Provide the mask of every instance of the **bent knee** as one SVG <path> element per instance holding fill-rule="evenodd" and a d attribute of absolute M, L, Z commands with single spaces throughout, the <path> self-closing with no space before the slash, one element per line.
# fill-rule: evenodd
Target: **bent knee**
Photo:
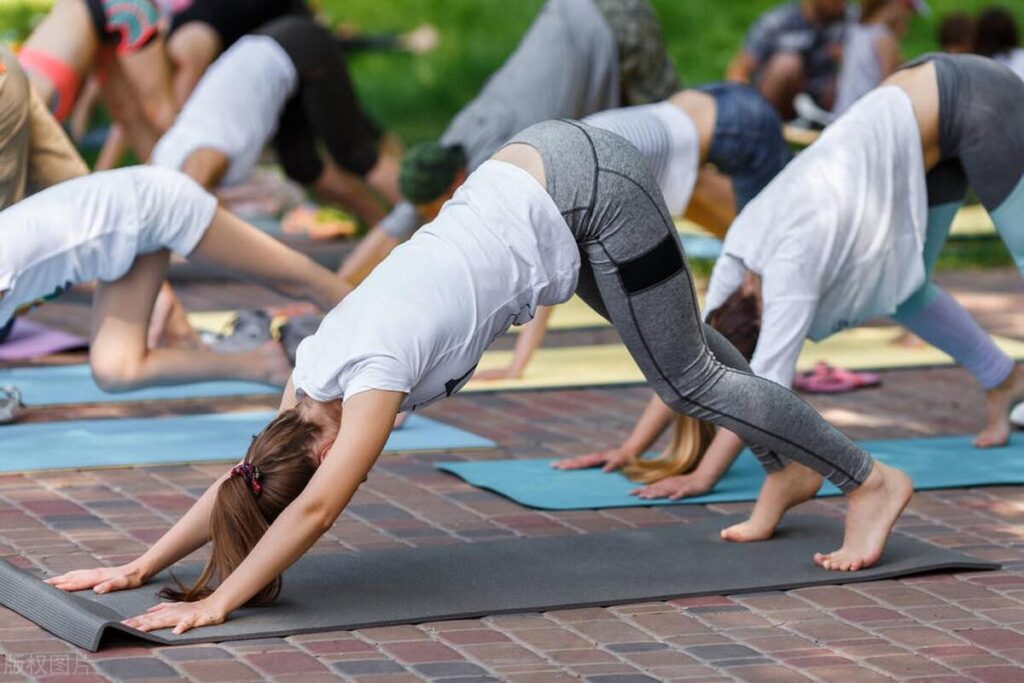
<path fill-rule="evenodd" d="M 94 355 L 90 360 L 93 378 L 97 386 L 107 393 L 120 393 L 139 388 L 142 384 L 141 363 L 113 355 L 108 356 Z"/>

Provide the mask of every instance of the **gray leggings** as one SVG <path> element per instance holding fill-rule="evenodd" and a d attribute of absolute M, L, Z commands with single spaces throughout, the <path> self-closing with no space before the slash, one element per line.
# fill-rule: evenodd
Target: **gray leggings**
<path fill-rule="evenodd" d="M 640 153 L 618 135 L 573 121 L 548 121 L 528 128 L 509 142 L 530 145 L 542 156 L 548 191 L 578 241 L 582 263 L 577 293 L 595 310 L 613 323 L 637 364 L 662 400 L 676 411 L 728 428 L 750 445 L 767 472 L 779 470 L 788 457 L 817 471 L 845 492 L 854 489 L 864 481 L 873 466 L 871 456 L 839 432 L 792 392 L 770 381 L 754 376 L 734 346 L 702 322 L 694 285 L 674 227 L 657 184 Z"/>
<path fill-rule="evenodd" d="M 1009 69 L 987 58 L 971 55 L 926 54 L 908 63 L 902 69 L 933 61 L 936 74 L 939 97 L 939 137 L 941 160 L 926 176 L 929 211 L 924 256 L 928 280 L 917 292 L 901 305 L 896 317 L 901 321 L 919 311 L 935 299 L 939 291 L 931 278 L 942 247 L 948 238 L 952 222 L 965 197 L 968 186 L 972 187 L 988 212 L 1020 271 L 1024 274 L 1024 82 Z"/>

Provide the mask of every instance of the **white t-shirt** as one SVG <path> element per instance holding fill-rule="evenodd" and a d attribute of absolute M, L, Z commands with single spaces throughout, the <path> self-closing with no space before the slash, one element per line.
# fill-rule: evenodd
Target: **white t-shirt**
<path fill-rule="evenodd" d="M 180 170 L 190 154 L 201 148 L 217 149 L 229 158 L 229 167 L 222 181 L 225 186 L 241 184 L 249 178 L 266 144 L 275 135 L 284 106 L 298 88 L 298 75 L 293 63 L 283 48 L 269 36 L 250 35 L 242 38 L 210 66 L 183 107 L 170 130 L 159 140 L 152 154 L 152 164 Z"/>
<path fill-rule="evenodd" d="M 413 410 L 455 393 L 467 382 L 487 346 L 513 324 L 521 325 L 533 318 L 537 306 L 565 302 L 574 292 L 581 263 L 577 243 L 548 193 L 530 174 L 515 166 L 491 159 L 480 166 L 445 205 L 440 215 L 387 257 L 368 278 L 327 315 L 316 333 L 299 344 L 293 380 L 298 393 L 323 401 L 342 399 L 373 389 L 407 393 L 401 410 Z"/>
<path fill-rule="evenodd" d="M 137 256 L 166 248 L 184 257 L 191 253 L 212 222 L 217 208 L 217 200 L 184 174 L 166 169 L 139 166 L 94 174 L 62 183 L 34 195 L 0 212 L 0 293 L 0 327 L 7 323 L 19 308 L 58 294 L 73 285 L 94 280 L 114 281 L 127 274 Z"/>
<path fill-rule="evenodd" d="M 610 110 L 591 115 L 583 120 L 587 124 L 618 134 L 637 148 L 648 162 L 653 173 L 658 182 L 671 215 L 680 217 L 688 205 L 699 172 L 700 150 L 699 134 L 692 120 L 683 110 L 669 102 L 657 103 Z"/>
<path fill-rule="evenodd" d="M 1015 72 L 1021 79 L 1024 79 L 1024 48 L 1018 47 L 994 56 L 995 61 L 1005 65 Z"/>
<path fill-rule="evenodd" d="M 899 87 L 886 86 L 869 93 L 827 129 L 819 140 L 790 163 L 740 214 L 725 237 L 722 255 L 714 267 L 705 308 L 711 312 L 739 287 L 747 269 L 761 276 L 763 307 L 760 337 L 751 364 L 755 373 L 789 387 L 805 336 L 817 341 L 878 316 L 888 316 L 926 280 L 923 253 L 927 211 L 925 174 L 919 130 L 910 98 Z"/>

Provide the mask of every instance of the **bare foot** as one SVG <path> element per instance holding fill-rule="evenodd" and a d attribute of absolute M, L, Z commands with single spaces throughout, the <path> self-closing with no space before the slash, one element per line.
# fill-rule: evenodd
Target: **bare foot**
<path fill-rule="evenodd" d="M 793 507 L 814 497 L 820 488 L 823 478 L 819 474 L 804 466 L 791 461 L 783 469 L 767 475 L 750 518 L 746 521 L 722 530 L 721 536 L 724 540 L 732 542 L 751 542 L 767 540 L 774 534 L 775 529 L 785 513 Z"/>
<path fill-rule="evenodd" d="M 887 466 L 876 461 L 868 478 L 859 488 L 847 495 L 848 504 L 843 545 L 840 549 L 827 554 L 818 553 L 814 557 L 815 563 L 826 569 L 837 571 L 857 571 L 871 566 L 879 559 L 896 521 L 913 496 L 913 486 L 909 477 L 901 471 Z"/>
<path fill-rule="evenodd" d="M 259 376 L 255 380 L 278 386 L 284 387 L 291 376 L 293 369 L 281 344 L 275 340 L 270 340 L 257 348 L 245 353 L 252 355 Z"/>
<path fill-rule="evenodd" d="M 974 441 L 974 445 L 979 448 L 986 448 L 1004 446 L 1008 442 L 1011 429 L 1009 418 L 1009 413 L 1015 404 L 1024 401 L 1024 367 L 1015 365 L 1010 375 L 1002 384 L 986 392 L 986 426 L 978 435 Z"/>

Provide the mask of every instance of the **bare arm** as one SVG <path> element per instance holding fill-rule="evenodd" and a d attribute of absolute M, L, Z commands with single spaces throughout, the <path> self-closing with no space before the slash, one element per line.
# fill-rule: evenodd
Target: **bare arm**
<path fill-rule="evenodd" d="M 672 476 L 630 492 L 641 499 L 649 499 L 668 498 L 673 500 L 700 495 L 711 491 L 732 465 L 738 455 L 742 452 L 744 444 L 735 434 L 728 430 L 719 428 L 696 470 L 688 474 Z"/>
<path fill-rule="evenodd" d="M 604 471 L 611 472 L 638 458 L 649 449 L 671 423 L 677 414 L 655 394 L 648 404 L 628 438 L 619 446 L 610 450 L 596 452 L 572 458 L 563 459 L 552 464 L 555 469 L 578 469 L 602 466 Z"/>
<path fill-rule="evenodd" d="M 726 75 L 726 80 L 742 83 L 750 83 L 757 64 L 756 58 L 751 54 L 744 50 L 740 50 L 735 56 L 727 68 Z"/>
<path fill-rule="evenodd" d="M 903 60 L 900 48 L 899 42 L 891 33 L 884 33 L 877 38 L 875 48 L 879 58 L 880 72 L 883 80 L 896 71 L 897 67 L 901 64 Z"/>
<path fill-rule="evenodd" d="M 363 238 L 355 249 L 345 260 L 338 272 L 339 277 L 354 286 L 358 285 L 399 244 L 399 240 L 391 236 L 378 227 L 375 227 Z"/>
<path fill-rule="evenodd" d="M 145 614 L 125 621 L 126 625 L 145 631 L 173 627 L 175 633 L 182 633 L 196 627 L 223 622 L 231 612 L 246 604 L 253 596 L 296 561 L 327 531 L 349 502 L 382 451 L 404 395 L 397 392 L 371 390 L 356 395 L 345 402 L 339 436 L 321 465 L 302 493 L 280 515 L 244 561 L 217 589 L 209 598 L 193 603 L 163 603 Z"/>
<path fill-rule="evenodd" d="M 546 334 L 553 307 L 547 306 L 540 306 L 537 310 L 535 317 L 528 323 L 522 327 L 515 346 L 512 362 L 505 368 L 498 368 L 479 372 L 475 374 L 474 379 L 491 380 L 522 377 L 533 355 L 542 344 Z"/>
<path fill-rule="evenodd" d="M 209 521 L 220 484 L 231 475 L 229 471 L 219 477 L 179 521 L 139 558 L 127 564 L 116 567 L 74 571 L 45 580 L 48 584 L 62 590 L 75 591 L 92 588 L 96 593 L 105 593 L 132 588 L 145 584 L 151 577 L 205 545 L 209 539 Z"/>
<path fill-rule="evenodd" d="M 92 588 L 99 594 L 136 587 L 144 584 L 153 576 L 205 545 L 209 539 L 209 521 L 220 485 L 231 475 L 229 470 L 217 479 L 178 522 L 141 556 L 130 563 L 117 567 L 75 571 L 48 579 L 46 583 L 63 590 L 74 591 Z M 282 397 L 279 413 L 291 408 L 296 404 L 293 383 L 290 378 Z"/>

